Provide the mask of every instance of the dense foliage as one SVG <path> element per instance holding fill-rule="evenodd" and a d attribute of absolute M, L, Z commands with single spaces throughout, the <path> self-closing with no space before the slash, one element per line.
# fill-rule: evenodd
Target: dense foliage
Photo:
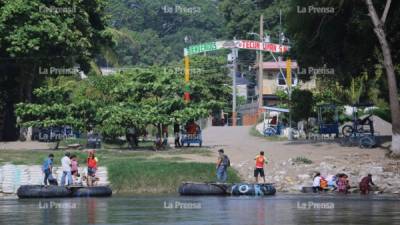
<path fill-rule="evenodd" d="M 212 57 L 200 57 L 192 63 L 209 69 L 200 70 L 193 75 L 191 102 L 185 103 L 182 97 L 184 82 L 180 73 L 166 70 L 162 67 L 156 66 L 133 70 L 129 70 L 110 76 L 92 76 L 84 80 L 76 80 L 69 78 L 59 78 L 45 86 L 34 91 L 38 100 L 34 103 L 22 103 L 17 105 L 17 111 L 22 126 L 46 127 L 68 125 L 83 131 L 89 131 L 93 129 L 112 139 L 126 134 L 129 128 L 143 129 L 151 124 L 160 130 L 162 125 L 184 124 L 188 121 L 207 116 L 213 110 L 223 109 L 229 101 L 230 95 L 230 88 L 225 85 L 228 81 L 224 74 L 220 59 Z"/>
<path fill-rule="evenodd" d="M 138 65 L 166 65 L 173 61 L 181 60 L 183 56 L 183 48 L 188 45 L 216 40 L 224 36 L 223 27 L 223 19 L 221 14 L 218 10 L 218 1 L 205 1 L 187 0 L 183 1 L 167 0 L 127 0 L 123 1 L 119 0 L 108 0 L 108 6 L 107 11 L 110 16 L 109 21 L 109 26 L 116 29 L 121 33 L 114 32 L 114 37 L 119 64 L 127 66 Z"/>
<path fill-rule="evenodd" d="M 92 60 L 95 55 L 100 52 L 101 46 L 109 45 L 109 35 L 105 32 L 104 1 L 100 0 L 92 0 L 82 1 L 78 0 L 66 1 L 44 1 L 40 0 L 18 1 L 5 0 L 0 2 L 0 88 L 3 92 L 0 101 L 4 109 L 1 113 L 4 117 L 1 126 L 5 131 L 0 139 L 9 140 L 15 139 L 19 133 L 15 126 L 14 104 L 20 101 L 32 100 L 32 90 L 40 85 L 44 77 L 63 75 L 72 71 L 66 72 L 66 70 L 76 66 L 87 73 L 91 70 L 93 65 Z"/>

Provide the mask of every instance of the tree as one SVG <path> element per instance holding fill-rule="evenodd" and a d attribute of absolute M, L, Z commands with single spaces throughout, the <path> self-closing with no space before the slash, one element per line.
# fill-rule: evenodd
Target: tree
<path fill-rule="evenodd" d="M 192 98 L 189 104 L 183 101 L 183 89 L 184 85 L 183 70 L 169 70 L 164 67 L 155 66 L 125 71 L 109 76 L 91 76 L 84 80 L 60 77 L 56 79 L 49 79 L 46 85 L 34 91 L 36 98 L 35 103 L 21 103 L 17 105 L 17 114 L 20 119 L 20 126 L 49 127 L 68 125 L 83 132 L 93 130 L 100 133 L 107 139 L 114 139 L 126 135 L 129 129 L 133 128 L 139 131 L 151 125 L 157 128 L 159 136 L 163 126 L 177 123 L 181 124 L 207 116 L 213 110 L 220 110 L 228 104 L 230 97 L 230 88 L 226 86 L 228 78 L 224 73 L 222 58 L 208 57 L 196 57 L 193 66 L 199 66 L 197 72 L 193 74 L 192 91 Z"/>
<path fill-rule="evenodd" d="M 291 0 L 292 9 L 288 15 L 288 30 L 295 40 L 292 50 L 302 67 L 316 67 L 325 65 L 329 68 L 334 68 L 336 77 L 325 78 L 331 80 L 336 80 L 343 89 L 351 88 L 353 81 L 367 74 L 368 81 L 363 81 L 363 83 L 369 84 L 381 76 L 377 69 L 377 65 L 383 64 L 386 70 L 387 80 L 380 79 L 381 98 L 390 102 L 391 113 L 393 124 L 392 149 L 395 154 L 400 154 L 399 134 L 400 130 L 400 122 L 393 120 L 399 117 L 398 86 L 400 81 L 396 79 L 395 65 L 399 65 L 400 55 L 398 51 L 390 52 L 390 47 L 397 49 L 400 45 L 399 33 L 400 21 L 397 15 L 400 11 L 400 2 L 382 1 L 375 3 L 376 9 L 383 9 L 383 16 L 379 18 L 371 1 L 359 1 L 355 0 L 349 1 L 321 1 L 317 2 L 310 0 Z M 298 8 L 311 6 L 326 8 L 334 8 L 333 13 L 298 13 Z M 365 97 L 376 97 L 364 92 L 361 96 L 364 100 L 370 100 Z M 387 87 L 389 94 L 383 92 Z M 371 35 L 373 30 L 376 35 Z M 374 91 L 376 95 L 376 87 Z"/>
<path fill-rule="evenodd" d="M 109 7 L 107 11 L 110 16 L 109 23 L 112 28 L 121 31 L 126 31 L 136 43 L 133 45 L 127 40 L 121 40 L 117 43 L 116 50 L 120 59 L 120 65 L 138 65 L 142 66 L 161 65 L 167 65 L 169 62 L 181 60 L 183 56 L 183 49 L 186 45 L 212 41 L 222 38 L 224 34 L 223 18 L 217 7 L 219 1 L 207 1 L 187 0 L 183 1 L 169 0 L 108 0 Z"/>
<path fill-rule="evenodd" d="M 49 128 L 62 127 L 69 125 L 75 128 L 82 128 L 82 122 L 78 117 L 74 117 L 74 112 L 76 112 L 72 104 L 70 96 L 72 91 L 70 86 L 63 84 L 62 85 L 52 86 L 48 85 L 34 90 L 34 94 L 39 101 L 36 103 L 19 103 L 16 107 L 16 114 L 19 118 L 19 124 L 23 127 Z M 54 149 L 58 149 L 60 138 L 57 136 L 57 143 Z"/>
<path fill-rule="evenodd" d="M 391 113 L 392 121 L 392 144 L 391 149 L 395 155 L 400 155 L 400 120 L 395 118 L 400 118 L 400 109 L 398 92 L 397 83 L 395 72 L 393 64 L 391 50 L 387 38 L 385 26 L 386 21 L 391 5 L 392 0 L 387 0 L 381 17 L 379 17 L 373 4 L 371 0 L 364 0 L 368 8 L 369 15 L 372 21 L 374 27 L 374 31 L 379 41 L 384 60 L 383 64 L 385 68 L 387 76 L 389 91 L 389 97 Z"/>
<path fill-rule="evenodd" d="M 18 135 L 14 110 L 15 103 L 22 101 L 32 101 L 32 89 L 39 86 L 45 77 L 54 77 L 60 75 L 65 75 L 65 72 L 51 72 L 51 68 L 70 69 L 77 65 L 87 73 L 93 68 L 93 58 L 99 51 L 99 46 L 110 44 L 109 35 L 105 32 L 104 5 L 104 0 L 92 0 L 82 1 L 78 0 L 66 1 L 43 1 L 39 0 L 23 1 L 8 1 L 0 1 L 0 55 L 1 59 L 0 64 L 0 87 L 6 93 L 6 97 L 0 101 L 3 102 L 3 109 L 0 113 L 5 116 L 0 123 L 5 131 L 0 139 L 5 140 L 15 140 Z"/>
<path fill-rule="evenodd" d="M 293 121 L 298 122 L 302 120 L 307 120 L 311 115 L 312 114 L 314 105 L 313 94 L 311 91 L 307 90 L 294 89 L 291 95 L 291 105 L 292 117 Z"/>

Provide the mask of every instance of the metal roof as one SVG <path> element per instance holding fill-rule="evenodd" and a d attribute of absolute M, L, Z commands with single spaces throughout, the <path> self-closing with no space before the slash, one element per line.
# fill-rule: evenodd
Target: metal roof
<path fill-rule="evenodd" d="M 288 113 L 289 111 L 289 109 L 275 107 L 271 107 L 265 106 L 261 108 L 268 110 L 267 111 L 285 112 Z"/>

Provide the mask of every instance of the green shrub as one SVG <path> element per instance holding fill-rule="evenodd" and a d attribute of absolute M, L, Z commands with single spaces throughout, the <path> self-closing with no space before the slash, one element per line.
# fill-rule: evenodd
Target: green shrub
<path fill-rule="evenodd" d="M 294 164 L 295 163 L 300 164 L 312 164 L 313 162 L 313 161 L 303 156 L 299 156 L 293 159 Z"/>
<path fill-rule="evenodd" d="M 113 162 L 108 165 L 108 177 L 114 191 L 125 193 L 177 193 L 178 188 L 181 183 L 186 181 L 201 182 L 211 182 L 216 180 L 215 169 L 215 165 L 211 163 L 179 162 L 170 160 L 154 159 L 150 160 L 140 159 L 127 159 Z M 235 170 L 228 168 L 228 178 L 227 182 L 240 182 L 240 179 Z"/>

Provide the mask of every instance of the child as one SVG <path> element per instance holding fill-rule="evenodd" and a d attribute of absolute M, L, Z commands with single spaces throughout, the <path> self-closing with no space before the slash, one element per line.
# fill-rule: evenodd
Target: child
<path fill-rule="evenodd" d="M 71 173 L 73 177 L 73 184 L 77 184 L 78 182 L 79 177 L 78 166 L 78 160 L 76 155 L 72 155 L 71 158 Z"/>
<path fill-rule="evenodd" d="M 328 187 L 329 189 L 334 191 L 335 189 L 336 191 L 336 187 L 337 175 L 329 175 L 327 181 L 328 179 Z"/>

